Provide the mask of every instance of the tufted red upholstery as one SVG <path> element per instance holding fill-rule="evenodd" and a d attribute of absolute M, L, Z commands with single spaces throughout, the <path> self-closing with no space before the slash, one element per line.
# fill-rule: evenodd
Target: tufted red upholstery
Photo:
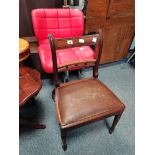
<path fill-rule="evenodd" d="M 45 72 L 50 73 L 54 72 L 53 71 L 53 66 L 51 52 L 49 43 L 48 38 L 48 34 L 52 34 L 54 38 L 65 38 L 84 35 L 83 34 L 84 30 L 84 19 L 83 14 L 80 10 L 76 9 L 36 9 L 32 11 L 32 21 L 35 34 L 35 35 L 38 40 L 39 44 L 38 51 L 40 58 L 42 66 Z M 57 57 L 58 61 L 58 65 L 61 64 L 73 61 L 92 59 L 94 58 L 94 54 L 93 50 L 89 47 L 87 46 L 83 46 L 85 47 L 78 47 L 60 50 L 56 51 L 58 52 Z"/>
<path fill-rule="evenodd" d="M 79 47 L 71 48 L 67 49 L 57 50 L 57 61 L 58 65 L 60 65 L 73 61 L 84 60 L 88 59 L 92 59 L 94 57 L 94 53 L 92 49 L 88 46 L 82 46 L 84 47 Z M 43 69 L 46 73 L 50 73 L 53 72 L 53 68 L 52 57 L 50 46 L 49 44 L 43 44 L 38 47 L 39 54 L 41 61 Z"/>

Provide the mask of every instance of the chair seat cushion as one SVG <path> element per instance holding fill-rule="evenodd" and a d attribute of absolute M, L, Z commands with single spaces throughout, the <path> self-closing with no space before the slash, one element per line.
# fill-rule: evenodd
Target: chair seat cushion
<path fill-rule="evenodd" d="M 122 113 L 125 107 L 123 103 L 115 96 L 113 92 L 106 87 L 102 82 L 97 79 L 91 78 L 87 78 L 82 80 L 67 82 L 69 83 L 61 84 L 56 90 L 56 97 L 55 95 L 57 114 L 58 120 L 62 128 L 64 128 L 73 127 L 77 125 L 84 124 L 107 117 L 118 114 Z"/>
<path fill-rule="evenodd" d="M 61 65 L 77 61 L 81 60 L 85 60 L 94 59 L 94 51 L 88 46 L 81 46 L 83 47 L 78 47 L 63 49 L 57 50 L 57 60 L 58 66 Z M 50 46 L 48 43 L 43 43 L 45 44 L 41 44 L 38 48 L 38 52 L 40 57 L 41 63 L 43 68 L 46 73 L 51 73 L 53 72 L 53 68 L 52 57 Z"/>

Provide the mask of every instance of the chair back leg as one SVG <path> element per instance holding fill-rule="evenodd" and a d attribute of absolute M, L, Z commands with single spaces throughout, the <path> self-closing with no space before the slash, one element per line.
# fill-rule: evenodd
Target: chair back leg
<path fill-rule="evenodd" d="M 69 71 L 65 71 L 64 82 L 65 84 L 65 82 L 69 82 Z"/>
<path fill-rule="evenodd" d="M 115 115 L 113 123 L 110 129 L 109 128 L 109 132 L 111 135 L 114 130 L 122 114 L 118 114 L 120 115 Z"/>

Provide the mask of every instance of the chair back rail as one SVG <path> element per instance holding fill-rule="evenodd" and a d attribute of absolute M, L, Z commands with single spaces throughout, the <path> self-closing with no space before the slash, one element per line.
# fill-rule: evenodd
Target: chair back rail
<path fill-rule="evenodd" d="M 54 42 L 56 50 L 61 49 L 76 47 L 84 46 L 95 45 L 99 43 L 99 34 L 95 34 L 91 35 L 87 35 L 75 37 L 70 38 L 66 38 L 54 39 Z"/>
<path fill-rule="evenodd" d="M 103 40 L 103 33 L 101 29 L 99 29 L 96 34 L 80 36 L 71 38 L 64 38 L 54 39 L 51 34 L 48 35 L 48 39 L 49 38 L 52 55 L 53 62 L 54 78 L 55 86 L 57 87 L 59 86 L 58 77 L 58 72 L 69 70 L 73 68 L 88 67 L 93 67 L 93 76 L 94 78 L 98 78 L 98 68 L 100 60 L 102 50 Z M 73 62 L 59 66 L 57 64 L 56 54 L 56 50 L 68 48 L 78 47 L 83 46 L 89 46 L 91 45 L 95 45 L 95 59 L 88 60 L 84 61 Z"/>
<path fill-rule="evenodd" d="M 68 70 L 74 68 L 88 67 L 93 66 L 91 67 L 95 66 L 95 64 L 96 60 L 94 59 L 89 59 L 91 60 L 82 61 L 84 60 L 78 61 L 76 61 L 69 63 L 58 66 L 58 72 L 63 72 L 61 71 Z"/>

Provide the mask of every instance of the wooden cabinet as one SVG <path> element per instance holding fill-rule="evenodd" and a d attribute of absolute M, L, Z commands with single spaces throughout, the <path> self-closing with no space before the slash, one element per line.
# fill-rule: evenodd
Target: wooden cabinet
<path fill-rule="evenodd" d="M 100 63 L 106 63 L 120 60 L 124 59 L 127 55 L 128 53 L 128 49 L 129 49 L 133 38 L 134 30 L 134 25 L 131 23 L 126 23 L 120 20 L 119 18 L 119 22 L 116 22 L 112 20 L 110 21 L 108 20 L 103 29 L 104 33 L 104 43 L 102 55 Z"/>
<path fill-rule="evenodd" d="M 88 0 L 87 7 L 86 18 L 85 29 L 85 33 L 96 32 L 97 28 L 102 28 L 104 33 L 104 46 L 102 54 L 100 63 L 102 64 L 115 61 L 121 60 L 127 57 L 128 51 L 129 49 L 134 36 L 134 0 L 97 0 L 99 1 L 92 0 Z"/>

